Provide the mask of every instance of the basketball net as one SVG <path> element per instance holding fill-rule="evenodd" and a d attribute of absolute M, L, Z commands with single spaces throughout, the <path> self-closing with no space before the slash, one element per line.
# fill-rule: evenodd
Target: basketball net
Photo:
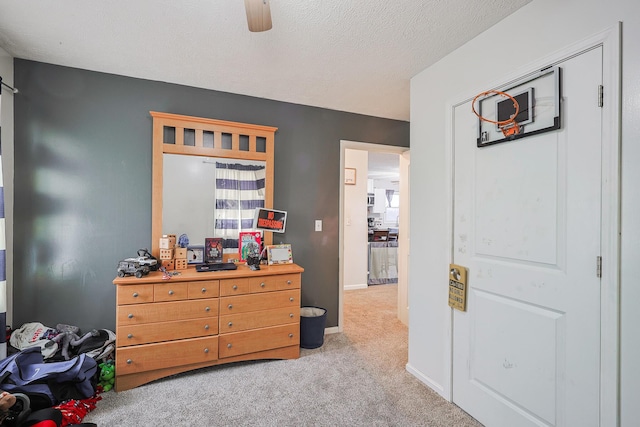
<path fill-rule="evenodd" d="M 514 97 L 505 92 L 494 90 L 490 90 L 477 94 L 472 102 L 472 111 L 480 120 L 497 125 L 505 137 L 508 137 L 514 135 L 519 134 L 521 129 L 515 118 L 519 115 L 519 104 Z M 491 94 L 496 94 L 509 99 L 513 102 L 514 108 L 514 114 L 509 119 L 500 121 L 489 119 L 480 115 L 475 108 L 476 103 L 479 98 Z"/>

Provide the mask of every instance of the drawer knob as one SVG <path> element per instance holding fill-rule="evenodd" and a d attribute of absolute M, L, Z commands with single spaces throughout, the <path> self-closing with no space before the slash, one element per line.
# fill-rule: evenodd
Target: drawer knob
<path fill-rule="evenodd" d="M 228 322 L 228 326 L 231 327 L 233 326 L 233 323 L 232 322 Z"/>
<path fill-rule="evenodd" d="M 210 328 L 208 324 L 207 323 L 204 327 L 205 330 L 208 330 Z"/>
<path fill-rule="evenodd" d="M 292 313 L 291 312 L 289 316 L 291 317 L 289 318 L 292 318 L 294 317 L 294 314 Z"/>
<path fill-rule="evenodd" d="M 290 297 L 290 301 L 293 302 L 294 300 L 294 298 L 292 297 Z"/>
<path fill-rule="evenodd" d="M 263 282 L 259 285 L 263 288 L 265 287 L 265 283 Z"/>
<path fill-rule="evenodd" d="M 206 288 L 202 288 L 201 291 L 203 294 L 206 293 Z"/>
<path fill-rule="evenodd" d="M 169 290 L 168 294 L 171 295 L 175 294 L 174 293 L 174 291 L 173 290 Z"/>
<path fill-rule="evenodd" d="M 230 342 L 228 345 L 227 343 L 227 348 L 232 348 L 232 344 Z"/>
<path fill-rule="evenodd" d="M 134 298 L 136 298 L 140 295 L 136 292 L 134 292 L 133 295 Z"/>
<path fill-rule="evenodd" d="M 289 333 L 289 338 L 293 338 L 293 334 L 291 333 Z"/>
<path fill-rule="evenodd" d="M 204 351 L 205 354 L 209 352 L 209 349 L 207 348 L 205 348 Z"/>
<path fill-rule="evenodd" d="M 208 305 L 205 309 L 206 312 L 209 312 L 210 311 L 210 307 Z"/>
<path fill-rule="evenodd" d="M 132 365 L 132 360 L 131 359 L 127 359 L 126 363 L 130 365 L 131 363 Z"/>
<path fill-rule="evenodd" d="M 232 303 L 231 305 L 230 303 L 228 306 L 228 309 L 232 309 L 233 307 Z"/>
<path fill-rule="evenodd" d="M 237 288 L 237 285 L 233 285 L 232 289 L 235 290 L 237 290 L 238 286 Z"/>
<path fill-rule="evenodd" d="M 287 284 L 289 285 L 292 284 L 291 280 L 287 280 Z"/>
<path fill-rule="evenodd" d="M 128 313 L 128 318 L 131 319 L 135 316 L 131 313 L 129 315 Z"/>
<path fill-rule="evenodd" d="M 129 339 L 133 338 L 133 335 L 132 334 L 128 334 L 127 337 Z"/>

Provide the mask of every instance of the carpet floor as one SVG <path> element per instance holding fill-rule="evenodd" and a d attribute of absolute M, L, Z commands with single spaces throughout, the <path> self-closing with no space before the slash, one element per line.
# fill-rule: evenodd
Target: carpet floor
<path fill-rule="evenodd" d="M 406 371 L 408 344 L 407 328 L 396 317 L 397 285 L 377 285 L 365 289 L 346 291 L 344 295 L 344 332 L 326 335 L 322 347 L 310 350 L 301 349 L 300 359 L 245 362 L 211 367 L 169 377 L 127 391 L 104 393 L 96 409 L 83 420 L 105 426 L 346 426 L 411 426 L 482 427 L 479 423 L 455 405 L 447 402 Z"/>

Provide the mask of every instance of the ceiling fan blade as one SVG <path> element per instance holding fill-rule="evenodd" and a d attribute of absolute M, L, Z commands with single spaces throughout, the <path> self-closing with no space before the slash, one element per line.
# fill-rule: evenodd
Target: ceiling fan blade
<path fill-rule="evenodd" d="M 249 30 L 252 32 L 258 32 L 270 30 L 272 27 L 271 15 L 270 11 L 269 0 L 244 0 Z"/>

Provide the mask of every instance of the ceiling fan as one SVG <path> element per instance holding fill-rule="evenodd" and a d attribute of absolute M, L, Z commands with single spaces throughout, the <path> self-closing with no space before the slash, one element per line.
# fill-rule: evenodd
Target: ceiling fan
<path fill-rule="evenodd" d="M 244 0 L 249 30 L 252 32 L 260 32 L 270 30 L 272 27 L 271 15 L 270 10 L 269 0 Z"/>

